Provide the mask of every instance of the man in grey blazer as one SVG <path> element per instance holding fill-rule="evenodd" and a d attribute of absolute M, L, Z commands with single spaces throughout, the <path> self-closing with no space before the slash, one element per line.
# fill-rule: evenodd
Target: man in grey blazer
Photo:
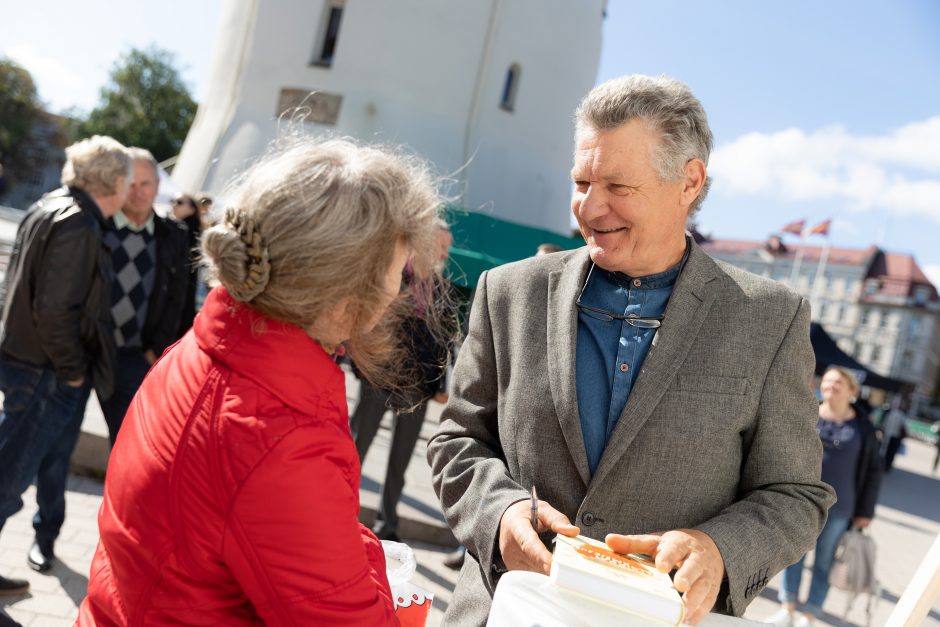
<path fill-rule="evenodd" d="M 713 141 L 702 106 L 683 83 L 663 77 L 628 76 L 599 85 L 582 102 L 577 114 L 572 207 L 588 246 L 578 250 L 537 257 L 493 269 L 480 277 L 470 319 L 469 333 L 454 369 L 452 396 L 428 449 L 434 483 L 448 521 L 468 552 L 445 622 L 457 625 L 484 624 L 500 573 L 517 568 L 547 573 L 552 555 L 544 542 L 554 533 L 583 534 L 607 541 L 615 550 L 651 553 L 662 571 L 676 570 L 673 581 L 686 600 L 688 621 L 695 624 L 709 609 L 740 616 L 773 575 L 812 548 L 834 495 L 820 479 L 821 448 L 815 430 L 817 407 L 810 387 L 814 360 L 809 338 L 809 303 L 778 284 L 712 260 L 685 234 L 685 223 L 701 203 L 710 183 L 705 169 Z M 529 523 L 529 492 L 534 485 L 540 498 L 538 530 Z"/>

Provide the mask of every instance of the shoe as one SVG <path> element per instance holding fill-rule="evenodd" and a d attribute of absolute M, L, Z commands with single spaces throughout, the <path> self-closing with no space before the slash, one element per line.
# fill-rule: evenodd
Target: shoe
<path fill-rule="evenodd" d="M 461 546 L 444 559 L 443 562 L 444 566 L 454 570 L 458 570 L 462 568 L 465 559 L 466 547 Z"/>
<path fill-rule="evenodd" d="M 373 532 L 379 540 L 385 540 L 393 542 L 401 543 L 402 541 L 399 535 L 395 531 L 391 531 L 383 528 L 384 529 L 373 529 Z"/>
<path fill-rule="evenodd" d="M 813 627 L 815 623 L 814 619 L 805 614 L 801 614 L 796 616 L 792 623 L 793 627 Z"/>
<path fill-rule="evenodd" d="M 764 620 L 764 622 L 779 627 L 793 627 L 794 623 L 795 613 L 791 612 L 785 607 L 781 607 L 779 610 Z"/>
<path fill-rule="evenodd" d="M 0 576 L 0 596 L 14 596 L 26 593 L 29 589 L 29 582 L 25 580 L 15 579 L 11 579 Z"/>
<path fill-rule="evenodd" d="M 27 555 L 27 564 L 34 570 L 42 573 L 51 570 L 55 561 L 55 557 L 51 546 L 44 550 L 38 543 L 34 541 Z"/>

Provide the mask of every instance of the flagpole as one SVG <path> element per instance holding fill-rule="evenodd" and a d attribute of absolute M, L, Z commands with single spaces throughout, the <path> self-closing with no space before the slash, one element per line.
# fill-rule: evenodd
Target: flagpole
<path fill-rule="evenodd" d="M 825 236 L 825 243 L 818 266 L 811 293 L 811 301 L 817 298 L 820 286 L 820 282 L 824 274 L 828 259 L 830 247 L 828 231 Z"/>
<path fill-rule="evenodd" d="M 800 246 L 797 252 L 791 269 L 791 273 L 789 283 L 792 290 L 797 290 L 797 286 L 796 281 L 799 275 L 799 270 L 804 252 L 804 236 L 805 230 L 800 233 Z"/>

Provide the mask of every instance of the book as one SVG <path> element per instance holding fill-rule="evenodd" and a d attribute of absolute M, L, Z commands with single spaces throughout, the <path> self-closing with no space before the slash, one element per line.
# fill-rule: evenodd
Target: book
<path fill-rule="evenodd" d="M 659 572 L 648 557 L 635 554 L 622 554 L 615 552 L 604 543 L 582 536 L 568 537 L 557 535 L 549 577 L 556 586 L 635 615 L 643 619 L 671 625 L 678 625 L 684 619 L 685 607 L 681 597 L 668 574 Z"/>

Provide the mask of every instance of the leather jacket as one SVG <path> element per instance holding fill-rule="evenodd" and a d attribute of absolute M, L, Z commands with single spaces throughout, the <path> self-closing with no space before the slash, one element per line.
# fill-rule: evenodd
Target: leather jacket
<path fill-rule="evenodd" d="M 19 227 L 8 267 L 4 288 L 3 330 L 0 339 L 0 354 L 6 359 L 53 370 L 61 380 L 70 381 L 91 375 L 96 390 L 102 398 L 110 397 L 113 390 L 113 368 L 115 353 L 110 297 L 113 274 L 110 254 L 102 239 L 102 230 L 107 226 L 100 209 L 90 195 L 78 188 L 63 187 L 45 195 L 30 208 Z"/>

